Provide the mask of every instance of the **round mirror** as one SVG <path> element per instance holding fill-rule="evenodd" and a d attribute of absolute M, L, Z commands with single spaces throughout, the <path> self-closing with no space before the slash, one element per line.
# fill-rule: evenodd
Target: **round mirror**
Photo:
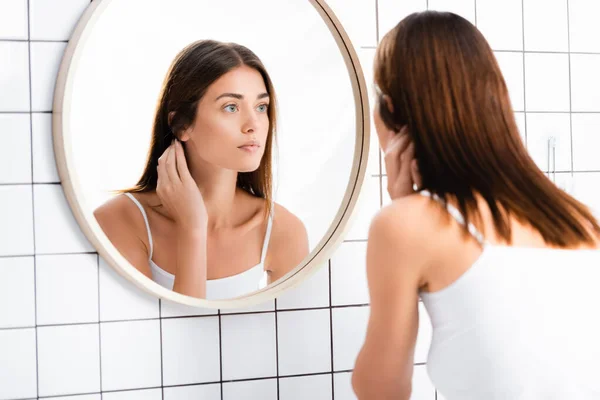
<path fill-rule="evenodd" d="M 304 279 L 326 262 L 348 228 L 365 173 L 369 140 L 369 124 L 367 91 L 358 58 L 344 30 L 324 1 L 236 0 L 217 2 L 206 0 L 115 1 L 105 0 L 93 2 L 76 28 L 61 65 L 55 93 L 53 123 L 55 153 L 62 184 L 77 221 L 100 254 L 113 268 L 143 289 L 162 298 L 201 307 L 236 308 L 266 301 Z"/>

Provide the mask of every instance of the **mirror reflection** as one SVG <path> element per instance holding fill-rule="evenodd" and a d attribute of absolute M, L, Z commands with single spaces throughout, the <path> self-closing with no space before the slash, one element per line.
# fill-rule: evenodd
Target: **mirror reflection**
<path fill-rule="evenodd" d="M 78 44 L 71 69 L 70 108 L 63 121 L 71 136 L 66 149 L 73 161 L 70 174 L 80 189 L 79 203 L 95 219 L 110 242 L 127 261 L 149 279 L 174 292 L 202 299 L 230 299 L 254 293 L 290 274 L 334 233 L 336 220 L 345 203 L 357 148 L 357 121 L 355 97 L 345 58 L 328 26 L 312 2 L 261 1 L 261 7 L 241 0 L 226 3 L 193 0 L 159 1 L 145 3 L 106 1 L 96 10 Z M 139 23 L 133 31 L 129 22 L 135 19 Z"/>

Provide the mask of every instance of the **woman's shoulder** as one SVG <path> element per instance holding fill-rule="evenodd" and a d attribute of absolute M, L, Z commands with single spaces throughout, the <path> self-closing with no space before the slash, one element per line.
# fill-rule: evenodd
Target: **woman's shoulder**
<path fill-rule="evenodd" d="M 122 241 L 132 236 L 142 238 L 142 232 L 146 232 L 145 223 L 141 212 L 136 204 L 124 194 L 120 194 L 108 200 L 93 211 L 94 216 L 105 233 L 111 241 Z M 143 196 L 139 196 L 135 195 L 136 200 L 143 204 L 144 203 Z"/>
<path fill-rule="evenodd" d="M 272 235 L 279 237 L 286 237 L 292 239 L 300 239 L 307 235 L 306 227 L 300 218 L 279 203 L 273 202 L 273 217 Z"/>

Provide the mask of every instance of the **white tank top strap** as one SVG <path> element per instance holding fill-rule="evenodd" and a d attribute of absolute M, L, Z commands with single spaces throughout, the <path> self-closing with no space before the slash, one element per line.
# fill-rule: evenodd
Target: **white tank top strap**
<path fill-rule="evenodd" d="M 488 243 L 482 233 L 471 223 L 468 223 L 468 229 L 469 233 L 478 241 L 481 246 L 486 246 Z M 448 203 L 446 208 L 450 215 L 460 224 L 464 226 L 465 222 L 464 217 L 460 211 L 460 210 L 451 204 Z M 433 194 L 427 190 L 423 190 L 418 193 L 426 197 L 432 198 L 434 200 L 443 205 L 441 198 L 435 194 Z"/>
<path fill-rule="evenodd" d="M 267 225 L 267 229 L 265 234 L 264 241 L 261 253 L 261 264 L 264 264 L 270 239 L 272 228 L 274 212 L 274 204 L 273 202 L 270 208 L 270 213 L 268 219 Z"/>
<path fill-rule="evenodd" d="M 140 202 L 130 193 L 125 193 L 126 196 L 132 200 L 134 204 L 138 207 L 143 217 L 146 226 L 149 244 L 149 260 L 153 259 L 152 258 L 153 252 L 153 241 L 149 223 L 146 212 Z"/>

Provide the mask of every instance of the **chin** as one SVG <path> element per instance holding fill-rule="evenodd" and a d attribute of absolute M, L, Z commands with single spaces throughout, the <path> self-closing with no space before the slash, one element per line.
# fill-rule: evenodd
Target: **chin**
<path fill-rule="evenodd" d="M 242 166 L 236 170 L 239 170 L 237 171 L 243 173 L 247 173 L 256 171 L 260 167 L 260 163 L 256 164 L 250 165 L 246 165 Z"/>

